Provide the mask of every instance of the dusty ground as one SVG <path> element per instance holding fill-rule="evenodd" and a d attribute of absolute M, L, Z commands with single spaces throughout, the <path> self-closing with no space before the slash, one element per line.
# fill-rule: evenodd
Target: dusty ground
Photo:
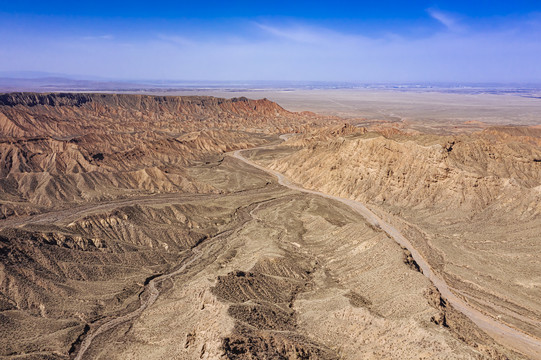
<path fill-rule="evenodd" d="M 191 359 L 195 358 L 270 359 L 419 359 L 524 358 L 512 350 L 500 346 L 442 298 L 409 254 L 382 230 L 342 203 L 281 187 L 274 177 L 224 153 L 275 141 L 284 129 L 303 133 L 278 147 L 249 153 L 256 162 L 281 171 L 304 186 L 366 201 L 374 212 L 400 229 L 446 281 L 471 305 L 504 322 L 538 337 L 539 325 L 539 260 L 535 256 L 539 243 L 539 142 L 536 129 L 487 129 L 480 138 L 470 135 L 433 135 L 433 123 L 425 120 L 423 129 L 431 135 L 420 134 L 416 123 L 384 116 L 390 128 L 357 118 L 377 118 L 378 100 L 363 98 L 368 107 L 340 114 L 372 126 L 367 129 L 347 125 L 321 129 L 337 118 L 291 113 L 267 101 L 135 97 L 66 97 L 69 104 L 53 105 L 57 99 L 22 96 L 23 105 L 4 105 L 1 167 L 0 274 L 0 357 L 33 359 Z M 423 101 L 427 108 L 403 105 L 414 98 L 398 98 L 392 106 L 422 113 L 430 107 L 441 108 L 431 95 Z M 292 95 L 288 101 L 337 114 L 336 110 L 314 96 L 302 103 Z M 455 122 L 438 130 L 447 134 L 472 130 L 468 125 L 455 132 Z M 360 96 L 339 93 L 338 108 Z M 472 103 L 474 117 L 489 102 Z M 134 128 L 125 134 L 119 120 Z M 519 98 L 507 108 L 521 105 Z"/>
<path fill-rule="evenodd" d="M 135 321 L 97 338 L 87 355 L 91 358 L 250 358 L 394 358 L 467 358 L 487 356 L 487 352 L 471 347 L 457 339 L 449 329 L 435 323 L 441 311 L 432 306 L 430 298 L 431 285 L 426 278 L 407 263 L 404 250 L 379 230 L 373 228 L 345 206 L 322 198 L 303 195 L 274 185 L 274 179 L 251 169 L 238 173 L 244 166 L 228 158 L 217 167 L 193 168 L 200 178 L 214 184 L 216 170 L 222 174 L 218 182 L 241 175 L 245 186 L 264 186 L 256 193 L 241 193 L 214 200 L 206 208 L 218 207 L 221 213 L 237 214 L 240 219 L 225 227 L 233 232 L 222 238 L 205 240 L 198 247 L 203 255 L 185 272 L 166 282 L 158 300 Z M 497 348 L 487 338 L 475 338 L 482 350 Z M 118 336 L 117 340 L 111 342 L 111 336 Z"/>
<path fill-rule="evenodd" d="M 51 221 L 48 225 L 34 225 L 27 218 L 23 229 L 40 233 L 54 229 L 56 233 L 71 232 L 83 237 L 107 238 L 109 247 L 131 241 L 146 245 L 145 253 L 168 254 L 169 269 L 173 269 L 195 255 L 185 251 L 162 251 L 177 245 L 184 223 L 195 233 L 208 235 L 191 249 L 197 249 L 198 259 L 182 272 L 158 285 L 161 293 L 155 302 L 137 317 L 96 337 L 83 358 L 123 359 L 216 358 L 363 358 L 489 358 L 508 351 L 497 346 L 465 320 L 458 318 L 458 325 L 453 325 L 453 314 L 447 314 L 449 324 L 444 325 L 445 312 L 429 281 L 411 265 L 407 253 L 381 231 L 371 226 L 345 206 L 319 197 L 300 194 L 276 185 L 272 177 L 228 157 L 189 169 L 199 180 L 215 186 L 227 186 L 232 195 L 166 198 L 144 204 L 127 204 L 102 212 L 89 209 L 89 216 L 82 210 L 76 220 L 71 213 L 60 212 L 38 222 Z M 47 354 L 63 357 L 72 350 L 75 355 L 78 345 L 77 338 L 88 320 L 93 330 L 106 320 L 76 317 L 70 314 L 69 302 L 61 301 L 65 314 L 59 317 L 56 309 L 47 307 L 33 314 L 15 310 L 3 312 L 3 316 L 10 319 L 10 326 L 3 329 L 5 354 Z M 75 302 L 102 303 L 112 317 L 134 310 L 137 302 L 129 293 L 136 294 L 143 290 L 145 277 L 170 271 L 162 259 L 160 266 L 139 268 L 131 261 L 126 268 L 138 282 L 123 275 L 118 282 L 87 279 L 69 284 L 79 290 Z M 125 287 L 128 283 L 135 287 L 129 292 Z M 30 329 L 23 321 L 30 321 L 34 324 Z M 106 305 L 113 300 L 117 307 Z M 51 333 L 53 324 L 59 329 Z"/>

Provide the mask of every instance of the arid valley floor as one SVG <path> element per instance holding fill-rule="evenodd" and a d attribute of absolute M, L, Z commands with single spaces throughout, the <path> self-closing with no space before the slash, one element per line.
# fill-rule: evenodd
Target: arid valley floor
<path fill-rule="evenodd" d="M 8 93 L 0 96 L 0 358 L 13 359 L 541 359 L 541 100 L 513 95 L 330 91 L 265 92 L 231 93 L 156 95 L 61 93 Z"/>

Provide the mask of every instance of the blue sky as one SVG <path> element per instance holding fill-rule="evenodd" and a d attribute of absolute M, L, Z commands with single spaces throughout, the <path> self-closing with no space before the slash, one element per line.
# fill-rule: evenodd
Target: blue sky
<path fill-rule="evenodd" d="M 39 71 L 118 79 L 213 80 L 270 80 L 384 82 L 541 82 L 541 1 L 329 1 L 270 1 L 265 3 L 254 1 L 106 1 L 0 1 L 0 71 Z"/>

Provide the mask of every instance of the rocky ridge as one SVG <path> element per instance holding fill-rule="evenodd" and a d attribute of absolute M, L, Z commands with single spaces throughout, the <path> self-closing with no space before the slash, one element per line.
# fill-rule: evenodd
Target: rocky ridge
<path fill-rule="evenodd" d="M 400 228 L 431 263 L 465 299 L 481 310 L 493 314 L 497 314 L 509 324 L 535 336 L 540 336 L 541 309 L 535 299 L 539 297 L 539 265 L 530 255 L 541 250 L 538 230 L 541 225 L 541 153 L 539 128 L 531 127 L 492 127 L 478 133 L 450 136 L 399 133 L 385 136 L 378 133 L 355 134 L 322 139 L 317 135 L 311 140 L 303 138 L 301 148 L 294 137 L 290 141 L 296 150 L 266 164 L 304 187 L 343 197 L 362 201 Z"/>
<path fill-rule="evenodd" d="M 138 95 L 53 93 L 49 94 L 11 93 L 0 95 L 0 217 L 33 213 L 65 204 L 107 200 L 121 197 L 162 192 L 204 192 L 215 191 L 186 176 L 185 168 L 189 163 L 237 149 L 255 146 L 270 140 L 273 133 L 300 131 L 305 127 L 324 122 L 324 118 L 308 113 L 293 113 L 268 100 L 250 100 L 245 98 L 223 99 L 208 97 L 173 97 Z"/>

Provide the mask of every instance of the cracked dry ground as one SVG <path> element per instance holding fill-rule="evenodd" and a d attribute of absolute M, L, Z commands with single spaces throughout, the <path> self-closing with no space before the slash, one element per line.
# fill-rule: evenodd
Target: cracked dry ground
<path fill-rule="evenodd" d="M 372 227 L 345 206 L 329 200 L 288 190 L 276 184 L 270 176 L 226 156 L 224 160 L 190 168 L 191 175 L 217 188 L 228 188 L 230 192 L 221 196 L 181 197 L 140 205 L 134 204 L 87 215 L 68 223 L 57 217 L 55 224 L 28 225 L 15 234 L 2 232 L 2 242 L 16 236 L 34 244 L 34 252 L 65 251 L 65 258 L 55 260 L 65 273 L 72 272 L 59 291 L 69 286 L 79 289 L 83 295 L 58 294 L 65 300 L 55 308 L 53 299 L 30 293 L 42 305 L 33 316 L 12 310 L 8 311 L 11 328 L 32 328 L 29 333 L 7 331 L 5 322 L 2 327 L 4 355 L 28 354 L 22 358 L 66 358 L 78 349 L 78 336 L 104 321 L 136 308 L 147 278 L 172 271 L 190 257 L 188 249 L 196 249 L 201 256 L 183 272 L 162 282 L 158 299 L 138 317 L 96 337 L 83 359 L 335 359 L 415 358 L 460 359 L 503 357 L 497 347 L 459 315 L 448 309 L 425 277 L 415 269 L 407 253 L 384 233 Z M 32 327 L 19 326 L 30 321 L 35 321 Z"/>

